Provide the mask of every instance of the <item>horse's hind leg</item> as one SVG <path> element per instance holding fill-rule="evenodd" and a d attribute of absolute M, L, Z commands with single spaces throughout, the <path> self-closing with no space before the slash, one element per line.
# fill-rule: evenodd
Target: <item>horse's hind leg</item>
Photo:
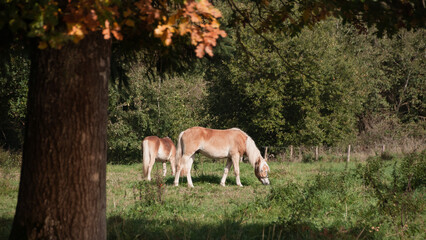
<path fill-rule="evenodd" d="M 149 162 L 148 174 L 147 179 L 149 181 L 151 181 L 151 172 L 155 162 L 155 157 L 152 157 Z"/>
<path fill-rule="evenodd" d="M 232 162 L 230 158 L 228 158 L 227 161 L 224 171 L 224 173 L 220 183 L 220 185 L 225 186 L 225 183 L 229 170 L 232 166 Z"/>
<path fill-rule="evenodd" d="M 193 188 L 194 186 L 192 182 L 191 174 L 191 170 L 193 162 L 193 156 L 192 156 L 187 160 L 186 164 L 187 174 L 187 179 L 188 187 L 189 187 Z"/>

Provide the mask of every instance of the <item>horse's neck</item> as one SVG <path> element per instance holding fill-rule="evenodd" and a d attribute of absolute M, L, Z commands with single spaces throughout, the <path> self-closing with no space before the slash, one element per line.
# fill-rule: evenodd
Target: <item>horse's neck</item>
<path fill-rule="evenodd" d="M 261 157 L 260 152 L 256 146 L 253 140 L 249 137 L 247 139 L 248 143 L 246 143 L 247 146 L 246 150 L 246 154 L 248 157 L 250 164 L 254 167 L 255 167 L 256 161 Z"/>

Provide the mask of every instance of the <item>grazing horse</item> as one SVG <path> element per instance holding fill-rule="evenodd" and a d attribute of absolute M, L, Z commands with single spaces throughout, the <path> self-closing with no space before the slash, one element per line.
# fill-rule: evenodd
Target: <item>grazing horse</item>
<path fill-rule="evenodd" d="M 149 181 L 151 180 L 151 171 L 156 160 L 163 162 L 163 176 L 166 176 L 167 169 L 166 162 L 170 160 L 173 177 L 175 174 L 175 168 L 176 164 L 175 162 L 176 148 L 174 144 L 171 139 L 167 137 L 163 138 L 160 138 L 156 136 L 149 136 L 144 138 L 142 142 L 143 156 L 143 166 L 144 174 L 145 178 Z"/>
<path fill-rule="evenodd" d="M 176 157 L 177 161 L 177 173 L 175 176 L 174 185 L 178 186 L 181 168 L 186 171 L 188 187 L 193 187 L 190 171 L 193 161 L 193 156 L 197 151 L 208 157 L 217 159 L 220 158 L 227 158 L 227 162 L 220 185 L 224 186 L 229 170 L 233 164 L 236 177 L 236 185 L 242 186 L 239 173 L 239 162 L 245 154 L 247 156 L 250 163 L 255 170 L 255 175 L 263 185 L 269 185 L 268 172 L 270 170 L 266 160 L 266 151 L 264 159 L 251 137 L 241 130 L 237 128 L 222 130 L 218 130 L 199 127 L 192 127 L 180 133 L 179 137 Z"/>

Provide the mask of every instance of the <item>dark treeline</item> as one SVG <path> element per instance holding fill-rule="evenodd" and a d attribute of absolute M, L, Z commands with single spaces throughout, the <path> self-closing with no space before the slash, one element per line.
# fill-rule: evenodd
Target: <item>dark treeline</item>
<path fill-rule="evenodd" d="M 225 128 L 238 127 L 247 132 L 260 146 L 315 145 L 333 146 L 354 142 L 382 141 L 425 136 L 426 51 L 425 46 L 426 30 L 413 31 L 401 30 L 391 36 L 376 37 L 375 28 L 360 29 L 332 17 L 310 28 L 303 28 L 296 34 L 288 34 L 281 29 L 262 30 L 262 11 L 247 4 L 239 6 L 251 15 L 251 21 L 243 25 L 234 23 L 238 16 L 228 7 L 219 1 L 215 4 L 223 11 L 222 25 L 228 34 L 227 38 L 221 39 L 215 50 L 215 56 L 196 60 L 192 48 L 176 42 L 174 47 L 166 48 L 157 41 L 146 45 L 149 49 L 144 48 L 128 50 L 129 43 L 116 43 L 113 48 L 112 77 L 109 90 L 108 158 L 110 162 L 131 162 L 140 160 L 140 142 L 147 135 L 170 136 L 174 141 L 182 130 L 197 125 L 215 128 Z M 20 149 L 22 145 L 28 77 L 30 64 L 25 48 L 2 49 L 1 59 L 0 92 L 0 145 L 8 149 Z M 283 21 L 282 28 L 292 25 Z"/>

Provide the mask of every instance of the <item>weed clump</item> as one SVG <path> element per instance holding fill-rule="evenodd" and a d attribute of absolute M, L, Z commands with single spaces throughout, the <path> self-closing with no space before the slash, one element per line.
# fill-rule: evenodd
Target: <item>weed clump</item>
<path fill-rule="evenodd" d="M 158 172 L 156 173 L 155 173 L 153 181 L 149 182 L 145 180 L 143 180 L 136 182 L 133 186 L 133 191 L 138 193 L 134 195 L 136 199 L 138 195 L 139 205 L 147 206 L 150 206 L 156 204 L 163 204 L 164 202 L 164 198 L 165 190 L 166 186 L 164 178 Z"/>

